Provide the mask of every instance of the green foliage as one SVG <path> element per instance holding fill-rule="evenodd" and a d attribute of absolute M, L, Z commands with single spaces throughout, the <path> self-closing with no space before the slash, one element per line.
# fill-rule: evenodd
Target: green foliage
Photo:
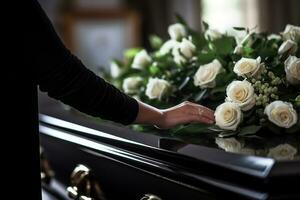
<path fill-rule="evenodd" d="M 225 36 L 222 36 L 224 37 L 215 40 L 210 43 L 213 45 L 214 52 L 215 50 L 216 55 L 224 56 L 225 55 L 231 54 L 234 50 L 235 46 L 235 42 L 234 38 Z"/>
<path fill-rule="evenodd" d="M 246 30 L 246 28 L 242 27 L 233 27 L 233 29 L 240 31 Z"/>
<path fill-rule="evenodd" d="M 150 35 L 149 40 L 151 47 L 155 50 L 159 49 L 162 45 L 163 44 L 163 40 L 159 37 L 156 35 Z"/>
<path fill-rule="evenodd" d="M 142 49 L 140 48 L 131 48 L 124 51 L 124 58 L 129 60 L 134 58 L 137 53 Z"/>

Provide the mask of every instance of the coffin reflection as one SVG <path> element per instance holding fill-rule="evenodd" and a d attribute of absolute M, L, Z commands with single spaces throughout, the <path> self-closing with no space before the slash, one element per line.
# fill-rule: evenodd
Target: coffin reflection
<path fill-rule="evenodd" d="M 292 161 L 277 161 L 271 158 L 242 154 L 231 153 L 205 145 L 193 144 L 185 140 L 177 140 L 156 135 L 137 133 L 124 128 L 104 125 L 89 122 L 81 125 L 45 115 L 40 115 L 40 128 L 41 144 L 45 150 L 51 166 L 55 174 L 54 180 L 60 184 L 63 190 L 54 192 L 65 193 L 61 195 L 67 199 L 67 188 L 71 182 L 70 177 L 75 167 L 81 164 L 91 169 L 106 199 L 126 199 L 130 200 L 149 199 L 149 195 L 163 200 L 208 199 L 300 199 L 300 192 L 297 185 L 300 177 L 300 161 L 296 159 Z M 49 188 L 53 188 L 50 183 Z"/>

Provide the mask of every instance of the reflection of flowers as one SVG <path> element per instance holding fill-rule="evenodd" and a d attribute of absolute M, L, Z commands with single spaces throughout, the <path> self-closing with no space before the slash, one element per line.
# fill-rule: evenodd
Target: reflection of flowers
<path fill-rule="evenodd" d="M 242 148 L 239 153 L 247 155 L 256 155 L 256 151 L 254 149 L 248 148 Z"/>
<path fill-rule="evenodd" d="M 220 148 L 221 148 L 228 152 L 232 152 L 237 153 L 241 151 L 239 150 L 241 150 L 243 146 L 239 141 L 234 138 L 216 138 L 215 143 L 216 141 L 216 143 L 219 147 Z"/>
<path fill-rule="evenodd" d="M 231 137 L 233 138 L 216 138 L 216 140 L 215 141 L 219 148 L 224 149 L 226 152 L 239 153 L 247 155 L 255 155 L 255 150 L 253 149 L 244 147 L 244 144 L 240 142 L 235 138 Z"/>
<path fill-rule="evenodd" d="M 278 160 L 292 160 L 296 154 L 297 153 L 297 149 L 291 145 L 289 144 L 281 144 L 275 147 L 270 149 L 268 155 L 268 157 L 271 157 Z"/>

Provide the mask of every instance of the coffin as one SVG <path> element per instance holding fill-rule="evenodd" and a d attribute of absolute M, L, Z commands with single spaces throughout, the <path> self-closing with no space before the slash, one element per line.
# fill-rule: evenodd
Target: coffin
<path fill-rule="evenodd" d="M 131 200 L 147 199 L 178 200 L 229 199 L 300 199 L 299 181 L 300 177 L 300 160 L 296 159 L 287 161 L 277 161 L 272 158 L 225 152 L 209 143 L 198 144 L 157 134 L 147 134 L 133 131 L 127 128 L 106 123 L 100 123 L 94 119 L 72 113 L 68 111 L 61 115 L 54 116 L 50 114 L 40 114 L 39 120 L 41 144 L 45 153 L 44 159 L 46 159 L 54 174 L 50 181 L 43 182 L 43 188 L 59 199 L 78 199 L 82 195 L 82 199 L 102 199 L 93 192 L 86 192 L 87 194 L 78 194 L 83 192 L 74 178 L 74 169 L 79 167 L 85 175 L 86 168 L 93 179 L 86 182 L 89 186 L 96 182 L 101 191 L 103 199 L 114 200 L 126 199 Z M 72 194 L 74 188 L 80 190 Z"/>

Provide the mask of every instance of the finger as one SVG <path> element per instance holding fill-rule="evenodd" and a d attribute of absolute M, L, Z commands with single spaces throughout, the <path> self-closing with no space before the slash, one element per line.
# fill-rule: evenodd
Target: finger
<path fill-rule="evenodd" d="M 201 108 L 198 108 L 198 115 L 205 117 L 211 120 L 214 120 L 214 112 L 213 111 Z"/>
<path fill-rule="evenodd" d="M 200 105 L 194 104 L 195 105 L 190 105 L 190 108 L 191 114 L 199 116 L 197 115 L 199 115 L 207 118 L 211 120 L 214 120 L 214 112 L 211 110 L 205 107 Z"/>
<path fill-rule="evenodd" d="M 198 116 L 194 115 L 190 115 L 190 116 L 185 118 L 184 121 L 184 123 L 200 123 L 209 124 L 213 124 L 214 122 L 214 120 L 209 119 L 205 117 L 197 115 Z"/>

